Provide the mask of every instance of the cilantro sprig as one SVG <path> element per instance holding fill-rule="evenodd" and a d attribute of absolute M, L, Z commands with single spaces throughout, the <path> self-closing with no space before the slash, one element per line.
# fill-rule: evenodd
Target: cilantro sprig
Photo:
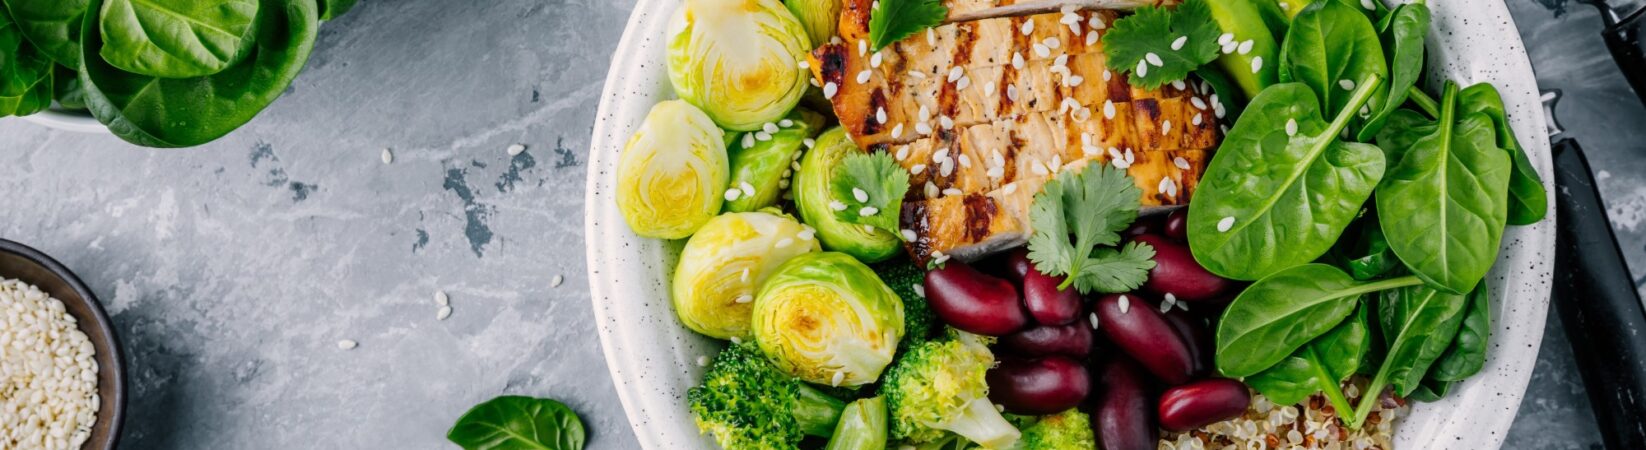
<path fill-rule="evenodd" d="M 1141 192 L 1124 170 L 1105 165 L 1091 164 L 1078 171 L 1065 171 L 1049 182 L 1034 197 L 1030 212 L 1031 225 L 1034 231 L 1029 240 L 1029 258 L 1037 270 L 1048 275 L 1069 277 L 1059 289 L 1072 285 L 1082 293 L 1100 292 L 1111 293 L 1130 291 L 1142 285 L 1155 265 L 1153 247 L 1135 242 L 1113 249 L 1121 240 L 1120 232 L 1129 227 L 1139 214 Z"/>
<path fill-rule="evenodd" d="M 1218 57 L 1220 29 L 1204 0 L 1187 0 L 1173 9 L 1151 6 L 1138 9 L 1134 14 L 1115 21 L 1102 39 L 1104 50 L 1110 67 L 1129 72 L 1131 84 L 1148 89 L 1154 89 L 1164 84 L 1184 79 L 1189 73 L 1213 61 Z"/>
<path fill-rule="evenodd" d="M 948 9 L 937 0 L 879 0 L 877 8 L 871 11 L 869 27 L 871 47 L 876 51 L 919 32 L 941 25 L 948 14 Z"/>
<path fill-rule="evenodd" d="M 899 222 L 902 201 L 910 186 L 909 173 L 889 155 L 883 152 L 871 153 L 852 153 L 847 155 L 836 169 L 836 175 L 831 177 L 830 188 L 834 201 L 830 203 L 838 219 L 846 222 L 883 229 L 901 237 Z"/>

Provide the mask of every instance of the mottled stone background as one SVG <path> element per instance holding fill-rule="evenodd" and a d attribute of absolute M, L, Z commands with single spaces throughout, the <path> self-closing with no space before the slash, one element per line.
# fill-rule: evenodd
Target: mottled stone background
<path fill-rule="evenodd" d="M 17 120 L 0 120 L 0 196 L 9 208 L 0 218 L 0 236 L 35 246 L 61 259 L 92 286 L 112 315 L 127 346 L 133 396 L 125 443 L 130 448 L 446 448 L 443 432 L 466 407 L 503 393 L 557 397 L 579 410 L 590 427 L 593 449 L 636 448 L 607 374 L 592 321 L 584 272 L 581 209 L 589 133 L 607 64 L 632 2 L 513 0 L 367 0 L 353 13 L 326 26 L 309 67 L 285 96 L 251 124 L 212 145 L 193 150 L 145 150 L 108 137 L 55 132 Z M 1559 0 L 1509 0 L 1543 84 L 1567 91 L 1560 115 L 1597 164 L 1613 221 L 1638 276 L 1646 272 L 1646 113 L 1617 74 L 1597 35 L 1600 20 L 1592 8 Z M 1552 320 L 1534 380 L 1508 448 L 1588 448 L 1600 445 L 1559 325 Z M 433 292 L 449 291 L 455 314 L 437 322 Z M 512 158 L 504 149 L 517 142 L 530 147 Z M 337 349 L 341 339 L 360 341 L 356 350 Z M 392 165 L 379 160 L 384 147 L 395 154 Z M 565 284 L 551 288 L 554 275 L 565 275 Z"/>

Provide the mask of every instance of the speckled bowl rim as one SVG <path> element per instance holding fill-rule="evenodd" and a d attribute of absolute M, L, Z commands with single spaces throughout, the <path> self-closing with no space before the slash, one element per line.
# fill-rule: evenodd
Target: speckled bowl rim
<path fill-rule="evenodd" d="M 100 436 L 96 432 L 80 447 L 84 450 L 111 450 L 119 448 L 127 405 L 127 388 L 125 368 L 125 354 L 116 330 L 97 297 L 71 270 L 50 256 L 24 244 L 0 238 L 0 252 L 15 255 L 42 267 L 75 292 L 84 303 L 85 310 L 91 317 L 75 316 L 83 330 L 86 326 L 95 327 L 104 339 L 91 338 L 92 342 L 99 355 L 99 393 L 104 386 L 108 388 L 104 399 L 106 404 L 98 413 L 96 427 L 103 427 L 106 431 Z M 8 277 L 0 272 L 0 280 Z"/>
<path fill-rule="evenodd" d="M 586 192 L 585 235 L 592 300 L 607 363 L 630 423 L 642 447 L 649 449 L 715 449 L 713 441 L 699 434 L 686 407 L 686 390 L 700 379 L 699 357 L 713 355 L 722 345 L 689 332 L 674 319 L 669 303 L 668 280 L 680 243 L 640 238 L 631 233 L 614 204 L 616 155 L 654 103 L 672 97 L 664 64 L 664 30 L 680 0 L 640 0 L 634 9 L 610 68 L 593 132 Z M 1495 300 L 1492 346 L 1485 368 L 1440 402 L 1419 405 L 1397 426 L 1397 448 L 1452 449 L 1483 449 L 1500 447 L 1515 416 L 1536 361 L 1549 299 L 1555 223 L 1552 212 L 1542 223 L 1507 229 L 1498 263 L 1486 280 Z M 1552 195 L 1552 164 L 1538 88 L 1523 44 L 1503 0 L 1451 0 L 1429 3 L 1434 12 L 1429 51 L 1430 80 L 1444 77 L 1467 83 L 1490 81 L 1500 88 L 1514 128 Z"/>

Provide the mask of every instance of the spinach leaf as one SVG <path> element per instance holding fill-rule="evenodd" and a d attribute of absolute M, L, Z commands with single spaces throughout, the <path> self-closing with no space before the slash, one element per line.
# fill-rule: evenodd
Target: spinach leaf
<path fill-rule="evenodd" d="M 521 396 L 501 396 L 475 406 L 465 413 L 447 433 L 447 439 L 467 450 L 494 450 L 523 449 L 548 450 L 581 450 L 587 441 L 583 423 L 573 411 L 559 401 Z"/>
<path fill-rule="evenodd" d="M 1277 404 L 1284 405 L 1297 404 L 1316 392 L 1323 392 L 1339 411 L 1352 411 L 1340 387 L 1343 380 L 1357 372 L 1370 346 L 1370 333 L 1367 324 L 1368 317 L 1365 304 L 1357 307 L 1353 316 L 1272 367 L 1243 380 Z"/>
<path fill-rule="evenodd" d="M 1360 210 L 1384 174 L 1384 154 L 1374 145 L 1342 142 L 1337 139 L 1358 108 L 1368 100 L 1382 82 L 1374 73 L 1360 83 L 1354 98 L 1337 113 L 1329 124 L 1322 119 L 1316 95 L 1304 84 L 1292 83 L 1270 86 L 1254 98 L 1225 139 L 1203 176 L 1201 186 L 1189 209 L 1189 239 L 1194 256 L 1206 269 L 1225 278 L 1255 280 L 1287 268 L 1312 261 L 1327 252 Z"/>
<path fill-rule="evenodd" d="M 1372 212 L 1361 212 L 1362 216 L 1345 233 L 1346 238 L 1339 240 L 1334 251 L 1336 263 L 1349 272 L 1352 278 L 1363 281 L 1380 278 L 1390 273 L 1399 266 L 1400 262 L 1388 245 L 1373 210 Z"/>
<path fill-rule="evenodd" d="M 1358 140 L 1365 142 L 1371 141 L 1393 113 L 1404 104 L 1411 88 L 1416 85 L 1424 65 L 1425 41 L 1431 20 L 1430 11 L 1424 3 L 1413 3 L 1400 6 L 1390 15 L 1389 32 L 1384 38 L 1387 48 L 1392 49 L 1388 66 L 1392 72 L 1386 101 L 1381 108 L 1372 110 L 1373 114 L 1358 134 Z"/>
<path fill-rule="evenodd" d="M 1392 166 L 1398 163 L 1404 155 L 1404 151 L 1412 147 L 1418 140 L 1426 135 L 1422 127 L 1433 124 L 1433 120 L 1422 113 L 1411 109 L 1400 109 L 1391 114 L 1386 120 L 1383 128 L 1376 139 L 1377 145 L 1383 150 L 1388 164 Z"/>
<path fill-rule="evenodd" d="M 53 86 L 54 92 L 53 97 L 61 108 L 76 110 L 86 110 L 85 91 L 76 71 L 67 67 L 57 66 L 53 70 Z"/>
<path fill-rule="evenodd" d="M 1427 378 L 1445 382 L 1460 381 L 1479 372 L 1484 366 L 1491 329 L 1491 319 L 1489 291 L 1484 282 L 1469 294 L 1469 304 L 1463 317 L 1461 327 L 1451 347 L 1447 349 L 1435 363 Z"/>
<path fill-rule="evenodd" d="M 79 39 L 83 17 L 87 11 L 89 0 L 4 0 L 4 5 L 26 37 L 34 46 L 60 64 L 71 67 L 78 67 L 80 59 Z"/>
<path fill-rule="evenodd" d="M 52 63 L 49 57 L 41 53 L 28 42 L 19 27 L 5 10 L 0 9 L 0 117 L 11 115 L 24 116 L 38 112 L 50 106 L 53 91 L 52 82 Z"/>
<path fill-rule="evenodd" d="M 1413 392 L 1405 397 L 1409 400 L 1421 402 L 1433 402 L 1438 401 L 1446 396 L 1460 382 L 1454 381 L 1440 381 L 1429 378 L 1425 378 Z"/>
<path fill-rule="evenodd" d="M 1256 282 L 1239 295 L 1226 309 L 1216 329 L 1216 366 L 1226 377 L 1243 377 L 1255 374 L 1273 366 L 1311 341 L 1339 325 L 1355 308 L 1362 294 L 1422 283 L 1417 278 L 1405 277 L 1374 282 L 1357 282 L 1337 268 L 1322 264 L 1307 264 L 1290 268 Z"/>
<path fill-rule="evenodd" d="M 1478 83 L 1460 91 L 1459 110 L 1465 114 L 1483 113 L 1491 118 L 1497 133 L 1497 145 L 1510 153 L 1512 160 L 1512 170 L 1509 183 L 1509 198 L 1508 223 L 1514 225 L 1527 225 L 1543 220 L 1548 209 L 1547 197 L 1541 178 L 1516 137 L 1507 119 L 1504 104 L 1496 88 L 1488 83 Z"/>
<path fill-rule="evenodd" d="M 128 72 L 162 78 L 191 78 L 217 74 L 245 59 L 252 49 L 256 41 L 259 0 L 107 0 L 100 8 L 98 25 L 103 45 L 98 53 L 107 64 Z"/>
<path fill-rule="evenodd" d="M 356 5 L 358 0 L 318 0 L 318 5 L 320 9 L 320 20 L 329 21 L 341 16 L 349 11 Z"/>
<path fill-rule="evenodd" d="M 129 73 L 109 65 L 98 57 L 103 40 L 96 25 L 84 27 L 83 64 L 80 70 L 81 80 L 86 84 L 87 102 L 94 115 L 116 135 L 135 144 L 153 147 L 187 147 L 209 142 L 230 132 L 249 121 L 283 92 L 302 68 L 314 45 L 318 24 L 315 2 L 308 0 L 262 0 L 257 46 L 245 60 L 211 76 L 185 79 L 166 79 Z M 88 14 L 88 24 L 96 16 Z"/>
<path fill-rule="evenodd" d="M 1442 103 L 1442 112 L 1438 122 L 1405 130 L 1386 130 L 1385 134 L 1417 133 L 1421 135 L 1407 147 L 1393 152 L 1402 155 L 1377 190 L 1376 202 L 1383 231 L 1394 251 L 1412 272 L 1436 288 L 1455 294 L 1466 293 L 1479 283 L 1496 259 L 1507 214 L 1507 191 L 1511 164 L 1507 153 L 1496 147 L 1491 120 L 1484 114 L 1478 113 L 1459 118 L 1457 111 L 1457 87 L 1449 82 Z"/>
<path fill-rule="evenodd" d="M 1378 394 L 1386 387 L 1392 386 L 1397 396 L 1407 397 L 1417 390 L 1430 367 L 1452 343 L 1462 319 L 1468 301 L 1465 296 L 1438 291 L 1425 285 L 1416 285 L 1383 292 L 1378 301 L 1378 315 L 1384 338 L 1388 343 L 1387 352 L 1379 369 L 1356 408 L 1353 417 L 1345 424 L 1351 429 L 1358 428 L 1370 413 L 1372 407 L 1378 400 Z"/>
<path fill-rule="evenodd" d="M 1320 1 L 1307 8 L 1293 20 L 1283 44 L 1281 62 L 1281 82 L 1303 82 L 1318 96 L 1323 111 L 1339 111 L 1349 104 L 1356 90 L 1356 84 L 1374 75 L 1386 79 L 1388 72 L 1382 45 L 1372 25 L 1359 9 L 1336 1 Z M 1373 90 L 1369 101 L 1365 106 L 1371 111 L 1383 109 L 1389 92 L 1386 88 Z M 1361 111 L 1361 107 L 1357 106 L 1349 111 Z"/>

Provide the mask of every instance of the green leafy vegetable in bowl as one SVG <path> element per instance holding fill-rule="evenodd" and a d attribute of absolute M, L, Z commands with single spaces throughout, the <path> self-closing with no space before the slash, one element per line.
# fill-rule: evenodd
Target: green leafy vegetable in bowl
<path fill-rule="evenodd" d="M 475 406 L 460 417 L 447 434 L 447 440 L 467 450 L 582 450 L 586 442 L 586 431 L 580 418 L 567 406 L 555 400 L 517 396 L 501 396 Z"/>
<path fill-rule="evenodd" d="M 951 329 L 948 339 L 927 342 L 910 348 L 887 373 L 881 389 L 889 405 L 892 438 L 916 444 L 940 441 L 953 433 L 987 448 L 1004 448 L 1017 441 L 1022 433 L 1004 418 L 987 397 L 988 389 L 984 374 L 995 364 L 995 359 L 988 347 L 988 339 Z"/>
<path fill-rule="evenodd" d="M 884 450 L 887 446 L 888 431 L 886 403 L 882 397 L 872 397 L 854 401 L 846 407 L 832 436 L 824 450 Z"/>
<path fill-rule="evenodd" d="M 843 128 L 836 127 L 822 133 L 817 139 L 815 146 L 802 157 L 800 170 L 794 174 L 792 189 L 796 209 L 803 222 L 817 229 L 817 235 L 825 249 L 849 254 L 865 262 L 877 262 L 889 259 L 902 250 L 902 241 L 897 233 L 872 226 L 857 224 L 840 219 L 836 213 L 849 209 L 846 204 L 837 201 L 833 188 L 836 178 L 840 173 L 840 167 L 849 155 L 863 153 L 850 139 Z M 896 213 L 888 212 L 888 216 Z"/>
<path fill-rule="evenodd" d="M 821 130 L 824 120 L 821 115 L 801 109 L 796 109 L 785 118 L 766 130 L 746 132 L 736 137 L 727 150 L 730 166 L 730 180 L 723 209 L 727 212 L 742 212 L 753 211 L 773 206 L 780 200 L 780 193 L 789 188 L 793 170 L 804 150 L 804 145 Z"/>
<path fill-rule="evenodd" d="M 877 51 L 917 33 L 940 25 L 950 12 L 939 0 L 884 0 L 876 3 L 877 9 L 872 11 L 869 25 L 871 46 Z"/>
<path fill-rule="evenodd" d="M 1192 71 L 1218 58 L 1220 29 L 1206 0 L 1188 0 L 1174 8 L 1151 6 L 1139 9 L 1133 15 L 1119 21 L 1103 36 L 1104 50 L 1111 68 L 1129 71 L 1131 84 L 1147 89 L 1155 89 L 1165 84 L 1183 79 Z"/>
<path fill-rule="evenodd" d="M 669 77 L 676 92 L 681 98 L 700 108 L 724 128 L 737 131 L 751 131 L 780 120 L 797 104 L 806 90 L 810 74 L 796 65 L 812 47 L 805 28 L 796 17 L 777 0 L 687 0 L 671 24 L 667 57 Z"/>
<path fill-rule="evenodd" d="M 837 173 L 830 179 L 830 188 L 834 199 L 831 203 L 837 219 L 845 222 L 873 227 L 910 240 L 907 236 L 902 236 L 898 227 L 902 201 L 910 186 L 908 171 L 898 164 L 888 152 L 870 153 L 848 153 L 836 169 Z M 834 207 L 838 205 L 845 205 L 844 209 Z"/>
<path fill-rule="evenodd" d="M 105 0 L 100 9 L 98 23 L 103 44 L 99 53 L 103 60 L 111 66 L 130 73 L 161 78 L 194 78 L 219 73 L 244 59 L 256 43 L 259 0 Z"/>
<path fill-rule="evenodd" d="M 765 281 L 780 265 L 799 255 L 820 250 L 816 240 L 809 237 L 809 230 L 789 216 L 771 212 L 726 213 L 713 218 L 694 234 L 685 245 L 673 276 L 671 297 L 676 315 L 684 325 L 696 332 L 720 339 L 747 338 L 751 336 L 751 315 L 756 294 Z"/>
<path fill-rule="evenodd" d="M 754 343 L 734 344 L 718 354 L 709 368 L 702 384 L 687 391 L 687 401 L 700 429 L 713 435 L 722 448 L 729 450 L 757 450 L 793 448 L 808 436 L 823 437 L 831 436 L 846 406 L 844 402 L 778 370 Z"/>
<path fill-rule="evenodd" d="M 8 12 L 0 11 L 0 115 L 27 115 L 43 110 L 50 105 L 53 92 L 52 80 L 53 66 L 51 59 L 38 51 L 26 41 L 22 30 Z"/>
<path fill-rule="evenodd" d="M 848 255 L 834 252 L 819 252 L 796 256 L 777 268 L 762 285 L 754 303 L 752 325 L 755 341 L 778 368 L 790 375 L 811 383 L 839 387 L 861 386 L 876 381 L 891 362 L 905 331 L 903 303 L 866 265 Z"/>
<path fill-rule="evenodd" d="M 729 170 L 723 132 L 700 110 L 684 101 L 664 101 L 654 106 L 625 147 L 618 164 L 617 204 L 630 227 L 639 235 L 665 239 L 677 239 L 689 236 L 718 213 L 724 200 L 722 190 L 727 184 Z"/>
<path fill-rule="evenodd" d="M 30 43 L 41 52 L 48 55 L 59 64 L 70 67 L 78 67 L 80 60 L 79 40 L 81 35 L 81 28 L 90 0 L 3 0 L 4 6 L 9 12 L 15 23 Z"/>
<path fill-rule="evenodd" d="M 1121 243 L 1120 231 L 1125 230 L 1136 219 L 1140 206 L 1140 191 L 1124 170 L 1105 165 L 1092 164 L 1078 170 L 1066 170 L 1050 181 L 1035 196 L 1030 215 L 1034 232 L 1029 241 L 1029 258 L 1038 270 L 1048 275 L 1068 277 L 1059 290 L 1073 286 L 1082 293 L 1118 293 L 1136 289 L 1147 280 L 1149 270 L 1154 268 L 1154 250 L 1149 245 L 1135 242 L 1112 248 Z"/>

